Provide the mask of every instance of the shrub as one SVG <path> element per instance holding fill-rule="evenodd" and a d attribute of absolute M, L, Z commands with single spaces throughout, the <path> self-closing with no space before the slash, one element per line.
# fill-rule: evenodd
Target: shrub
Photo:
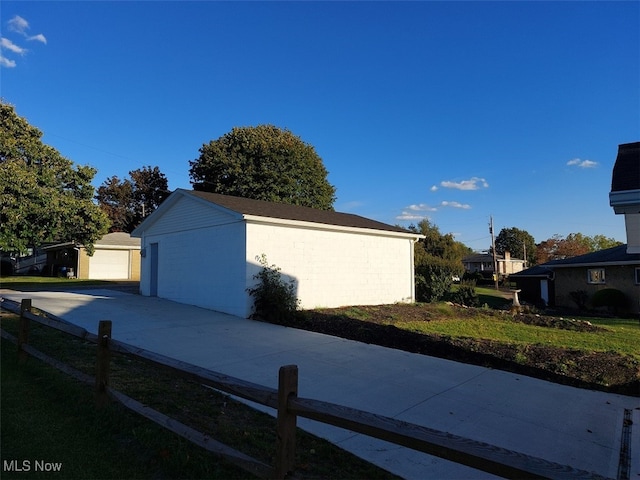
<path fill-rule="evenodd" d="M 483 280 L 483 277 L 481 273 L 477 271 L 473 272 L 465 272 L 463 276 L 463 281 L 473 281 L 477 286 L 477 283 Z"/>
<path fill-rule="evenodd" d="M 604 288 L 606 289 L 599 290 L 594 294 L 591 300 L 591 304 L 595 307 L 606 307 L 614 312 L 617 312 L 623 310 L 627 307 L 627 298 L 623 292 L 619 290 L 611 288 Z"/>
<path fill-rule="evenodd" d="M 568 292 L 570 297 L 576 304 L 579 310 L 586 310 L 586 307 L 589 297 L 587 292 L 583 290 L 579 290 L 575 291 Z"/>
<path fill-rule="evenodd" d="M 248 293 L 254 297 L 253 313 L 251 318 L 264 320 L 273 323 L 280 323 L 292 317 L 298 309 L 300 302 L 296 295 L 296 289 L 293 281 L 286 282 L 282 277 L 280 269 L 274 265 L 269 266 L 267 261 L 266 254 L 255 257 L 263 268 L 253 277 L 259 281 L 255 287 L 247 289 Z"/>
<path fill-rule="evenodd" d="M 475 288 L 476 284 L 475 281 L 463 280 L 455 291 L 452 291 L 449 296 L 450 301 L 454 303 L 467 306 L 474 307 L 479 305 L 479 298 L 476 292 Z"/>
<path fill-rule="evenodd" d="M 452 271 L 444 261 L 434 261 L 431 263 L 415 266 L 416 300 L 423 302 L 434 302 L 444 298 L 452 284 Z"/>

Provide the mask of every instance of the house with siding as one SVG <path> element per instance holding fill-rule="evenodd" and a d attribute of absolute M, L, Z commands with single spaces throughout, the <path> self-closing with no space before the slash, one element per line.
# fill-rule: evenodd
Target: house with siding
<path fill-rule="evenodd" d="M 627 243 L 624 245 L 565 259 L 551 261 L 520 272 L 511 276 L 521 291 L 520 298 L 533 303 L 544 303 L 553 306 L 575 308 L 576 304 L 571 297 L 571 292 L 584 291 L 590 299 L 599 289 L 612 288 L 622 291 L 627 298 L 629 312 L 640 313 L 640 142 L 619 145 L 618 152 L 612 175 L 612 185 L 609 195 L 610 205 L 616 214 L 624 215 L 625 220 Z"/>
<path fill-rule="evenodd" d="M 414 244 L 422 235 L 356 215 L 211 193 L 178 189 L 131 234 L 141 239 L 141 294 L 160 297 L 244 317 L 251 315 L 253 302 L 247 290 L 256 285 L 255 275 L 262 269 L 257 259 L 264 254 L 269 264 L 277 266 L 285 280 L 293 283 L 302 308 L 329 307 L 414 301 L 414 271 L 413 266 Z"/>
<path fill-rule="evenodd" d="M 474 254 L 463 257 L 462 262 L 466 272 L 471 273 L 480 273 L 489 278 L 493 277 L 494 269 L 494 259 L 492 254 L 484 253 L 474 253 Z M 505 251 L 504 255 L 496 254 L 496 260 L 499 276 L 507 276 L 524 270 L 525 260 L 513 257 L 511 257 L 510 252 Z"/>

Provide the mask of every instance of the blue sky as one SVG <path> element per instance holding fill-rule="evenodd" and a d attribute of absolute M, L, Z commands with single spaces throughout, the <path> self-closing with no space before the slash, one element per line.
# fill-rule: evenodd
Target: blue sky
<path fill-rule="evenodd" d="M 492 214 L 496 230 L 511 226 L 529 231 L 538 243 L 556 234 L 601 234 L 625 241 L 624 222 L 608 205 L 611 175 L 618 144 L 640 141 L 640 2 L 169 2 L 57 2 L 3 1 L 0 7 L 2 35 L 0 95 L 44 134 L 42 140 L 76 163 L 97 167 L 96 187 L 113 174 L 125 179 L 129 171 L 147 165 L 158 166 L 168 179 L 170 188 L 190 188 L 189 161 L 198 158 L 200 147 L 235 127 L 270 123 L 288 129 L 316 148 L 329 172 L 329 180 L 337 189 L 336 210 L 406 226 L 425 217 L 476 251 L 490 247 L 488 223 Z"/>

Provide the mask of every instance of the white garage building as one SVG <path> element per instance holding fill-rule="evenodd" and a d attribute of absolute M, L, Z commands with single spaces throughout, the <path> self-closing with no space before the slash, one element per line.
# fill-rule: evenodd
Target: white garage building
<path fill-rule="evenodd" d="M 381 304 L 414 301 L 414 277 L 413 260 L 414 242 L 423 236 L 399 228 L 355 215 L 209 193 L 178 189 L 133 232 L 132 236 L 141 238 L 141 294 L 155 296 L 245 317 L 251 314 L 253 302 L 246 290 L 257 283 L 253 276 L 261 269 L 256 257 L 266 255 L 269 264 L 279 267 L 284 278 L 293 280 L 302 308 Z"/>

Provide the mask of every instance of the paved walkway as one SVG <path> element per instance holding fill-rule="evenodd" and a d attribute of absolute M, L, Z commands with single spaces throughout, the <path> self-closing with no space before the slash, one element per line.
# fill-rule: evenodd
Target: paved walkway
<path fill-rule="evenodd" d="M 277 389 L 278 368 L 283 365 L 296 364 L 299 368 L 299 392 L 301 396 L 333 402 L 433 428 L 613 478 L 617 478 L 624 409 L 634 409 L 635 427 L 632 431 L 632 479 L 640 476 L 640 399 L 564 386 L 510 373 L 361 343 L 330 336 L 248 320 L 170 301 L 103 289 L 70 291 L 20 292 L 0 289 L 0 296 L 18 301 L 23 298 L 33 298 L 33 305 L 96 333 L 99 320 L 113 320 L 113 338 L 200 366 Z M 479 479 L 495 477 L 470 468 L 351 432 L 299 418 L 299 426 L 365 459 L 407 479 Z"/>

